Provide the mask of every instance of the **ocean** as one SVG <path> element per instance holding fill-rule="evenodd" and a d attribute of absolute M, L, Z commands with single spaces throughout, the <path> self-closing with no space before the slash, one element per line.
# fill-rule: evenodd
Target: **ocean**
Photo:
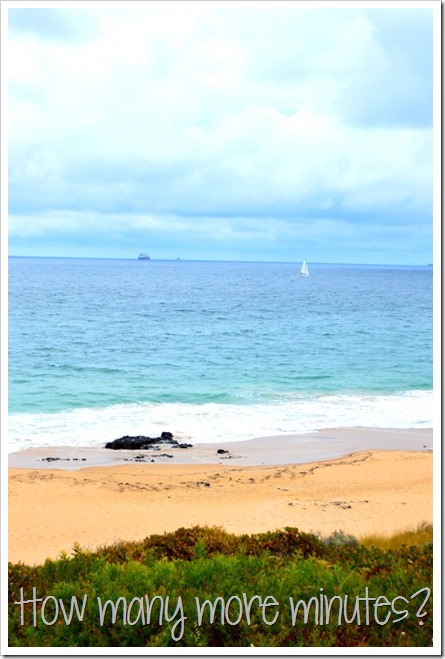
<path fill-rule="evenodd" d="M 272 263 L 9 257 L 8 344 L 9 451 L 48 446 L 96 447 L 123 435 L 157 435 L 166 430 L 182 441 L 211 443 L 301 433 L 332 428 L 431 428 L 433 424 L 432 367 L 432 268 L 425 266 L 383 266 L 310 264 L 310 277 L 299 277 L 300 263 Z"/>

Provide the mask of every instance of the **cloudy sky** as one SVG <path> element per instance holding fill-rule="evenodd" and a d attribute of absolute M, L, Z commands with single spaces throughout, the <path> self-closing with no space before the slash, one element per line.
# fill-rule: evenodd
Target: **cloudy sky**
<path fill-rule="evenodd" d="M 432 261 L 432 195 L 433 3 L 398 3 L 396 8 L 364 8 L 353 2 L 330 8 L 296 2 L 150 2 L 123 5 L 81 2 L 24 8 L 13 2 L 7 3 L 8 140 L 9 248 L 10 255 L 87 256 L 134 258 L 142 251 L 156 258 L 210 259 L 366 263 L 424 264 Z"/>

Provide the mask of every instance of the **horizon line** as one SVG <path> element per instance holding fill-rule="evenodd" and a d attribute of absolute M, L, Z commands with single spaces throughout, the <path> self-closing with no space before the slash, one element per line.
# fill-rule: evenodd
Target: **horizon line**
<path fill-rule="evenodd" d="M 151 262 L 187 262 L 216 263 L 253 263 L 276 264 L 298 264 L 305 260 L 312 265 L 333 265 L 372 266 L 379 267 L 383 266 L 398 267 L 433 267 L 433 263 L 371 263 L 349 262 L 315 261 L 311 261 L 303 258 L 293 261 L 284 260 L 280 261 L 273 260 L 269 261 L 262 260 L 224 259 L 186 258 L 177 257 L 173 258 L 161 258 L 151 257 L 146 261 Z M 21 258 L 32 259 L 36 258 L 49 259 L 97 260 L 110 260 L 133 261 L 138 261 L 138 257 L 98 256 L 68 256 L 60 255 L 56 256 L 42 255 L 30 255 L 8 254 L 8 258 Z"/>

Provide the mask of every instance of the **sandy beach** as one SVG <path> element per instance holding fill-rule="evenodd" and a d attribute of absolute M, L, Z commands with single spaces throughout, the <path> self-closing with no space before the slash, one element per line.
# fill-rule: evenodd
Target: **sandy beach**
<path fill-rule="evenodd" d="M 48 557 L 55 558 L 64 550 L 70 553 L 75 542 L 89 549 L 121 540 L 139 540 L 149 535 L 195 525 L 219 526 L 236 533 L 266 531 L 290 526 L 326 535 L 338 529 L 359 536 L 369 533 L 389 533 L 415 526 L 421 522 L 432 522 L 433 508 L 432 473 L 432 431 L 337 430 L 314 434 L 312 438 L 270 438 L 221 446 L 201 445 L 188 450 L 177 450 L 173 458 L 142 456 L 135 462 L 136 456 L 121 452 L 90 449 L 42 449 L 10 455 L 9 463 L 9 561 L 40 564 Z M 326 438 L 330 438 L 330 456 L 326 455 Z M 366 450 L 357 450 L 357 444 L 367 446 Z M 229 453 L 216 453 L 218 448 Z"/>

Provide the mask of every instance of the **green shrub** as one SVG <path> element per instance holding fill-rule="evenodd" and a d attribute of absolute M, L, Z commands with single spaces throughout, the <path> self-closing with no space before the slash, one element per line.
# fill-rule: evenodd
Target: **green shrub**
<path fill-rule="evenodd" d="M 9 646 L 14 647 L 363 647 L 429 647 L 432 643 L 432 556 L 432 543 L 386 550 L 355 543 L 339 532 L 326 541 L 293 528 L 267 533 L 236 536 L 217 528 L 195 527 L 146 538 L 143 542 L 121 543 L 86 553 L 76 544 L 71 559 L 65 555 L 35 567 L 9 563 Z M 372 599 L 384 595 L 392 606 L 383 604 L 378 610 L 382 619 L 389 611 L 390 617 L 385 624 L 378 624 L 372 616 L 366 625 L 365 595 Z M 68 626 L 61 610 L 70 611 L 73 595 L 78 603 L 86 596 L 83 620 L 74 613 Z M 16 604 L 32 597 L 34 587 L 37 597 L 50 597 L 44 604 L 36 602 L 36 623 L 34 627 L 31 604 Z M 353 618 L 355 602 L 361 618 L 348 623 L 342 615 Z M 406 611 L 406 616 L 397 623 L 393 608 Z M 104 603 L 109 600 L 116 606 L 116 617 L 113 623 L 111 606 Z M 54 624 L 45 624 L 41 617 L 41 606 L 45 607 L 45 620 L 54 620 Z M 205 599 L 215 606 L 215 616 L 211 618 L 209 605 L 204 605 Z M 98 597 L 102 607 L 103 619 L 101 626 Z M 297 607 L 293 622 L 292 606 Z M 203 605 L 202 620 L 198 615 Z"/>
<path fill-rule="evenodd" d="M 358 541 L 354 536 L 347 534 L 340 530 L 334 532 L 329 536 L 323 540 L 325 544 L 330 545 L 338 546 L 339 545 L 358 545 Z"/>

